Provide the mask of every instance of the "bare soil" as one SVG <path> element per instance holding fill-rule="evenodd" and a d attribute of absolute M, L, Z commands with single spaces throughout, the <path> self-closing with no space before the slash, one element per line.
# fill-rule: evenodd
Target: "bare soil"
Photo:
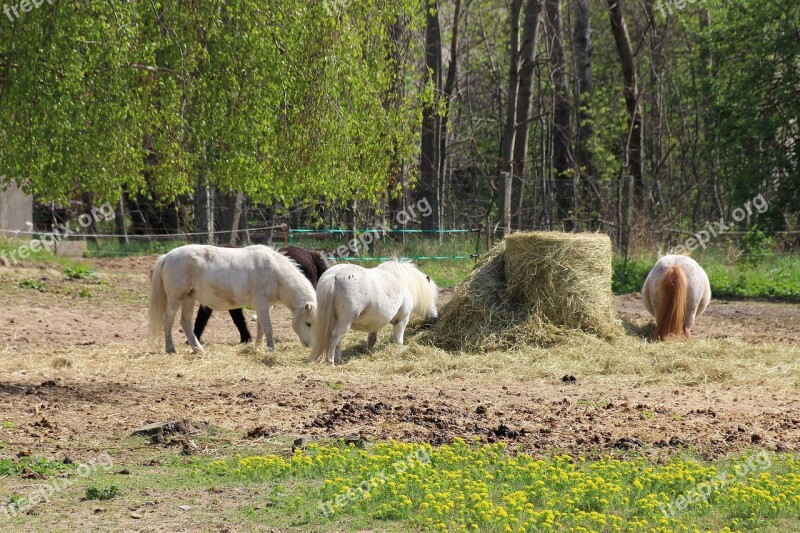
<path fill-rule="evenodd" d="M 143 424 L 174 419 L 211 422 L 245 444 L 278 437 L 305 436 L 327 438 L 351 436 L 443 444 L 455 438 L 510 441 L 533 453 L 601 453 L 605 451 L 642 449 L 671 452 L 688 446 L 711 458 L 756 445 L 775 450 L 800 451 L 800 392 L 796 383 L 777 381 L 768 385 L 741 386 L 715 383 L 687 388 L 658 383 L 631 387 L 577 377 L 573 379 L 528 381 L 496 379 L 486 374 L 446 381 L 431 377 L 373 376 L 324 367 L 277 364 L 258 349 L 236 347 L 238 335 L 225 312 L 213 315 L 204 338 L 210 354 L 166 356 L 144 343 L 149 271 L 153 258 L 94 261 L 98 279 L 68 281 L 60 271 L 37 268 L 4 269 L 0 283 L 0 423 L 0 440 L 6 444 L 0 455 L 62 453 L 66 450 L 78 457 L 115 446 Z M 778 343 L 800 347 L 800 305 L 767 302 L 713 301 L 693 332 L 699 338 L 735 338 L 750 343 Z M 639 298 L 634 295 L 616 298 L 617 313 L 625 320 L 640 325 L 649 319 Z M 276 309 L 274 320 L 279 353 L 296 343 L 284 309 Z M 19 285 L 26 278 L 47 284 L 41 291 Z"/>

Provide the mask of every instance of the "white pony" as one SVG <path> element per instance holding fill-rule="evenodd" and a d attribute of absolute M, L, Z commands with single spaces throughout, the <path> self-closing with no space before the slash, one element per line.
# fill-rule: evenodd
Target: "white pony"
<path fill-rule="evenodd" d="M 195 301 L 214 310 L 227 310 L 240 308 L 246 304 L 254 304 L 259 318 L 257 344 L 265 332 L 269 349 L 275 349 L 269 311 L 271 306 L 279 301 L 293 312 L 293 328 L 305 346 L 310 346 L 313 340 L 312 325 L 316 309 L 316 296 L 312 285 L 291 259 L 266 246 L 256 245 L 240 248 L 227 248 L 193 244 L 179 247 L 158 258 L 152 273 L 149 316 L 151 338 L 156 339 L 163 329 L 167 354 L 176 352 L 171 331 L 177 311 L 181 307 L 181 326 L 193 351 L 203 353 L 203 349 L 193 332 L 193 312 Z"/>
<path fill-rule="evenodd" d="M 648 311 L 655 317 L 656 327 L 652 336 L 654 340 L 669 340 L 675 338 L 689 338 L 695 319 L 703 313 L 710 301 L 711 291 L 708 276 L 696 261 L 687 256 L 679 255 L 667 255 L 658 260 L 648 275 L 642 289 L 643 300 Z"/>
<path fill-rule="evenodd" d="M 412 312 L 428 320 L 437 318 L 436 302 L 438 294 L 438 288 L 431 278 L 420 271 L 409 261 L 391 260 L 370 269 L 350 264 L 341 264 L 333 266 L 322 275 L 317 286 L 318 307 L 315 326 L 315 339 L 309 362 L 322 362 L 323 358 L 330 364 L 341 363 L 341 339 L 350 328 L 368 333 L 367 342 L 368 349 L 373 347 L 377 339 L 377 331 L 391 322 L 393 326 L 393 341 L 398 344 L 403 344 L 404 331 Z"/>

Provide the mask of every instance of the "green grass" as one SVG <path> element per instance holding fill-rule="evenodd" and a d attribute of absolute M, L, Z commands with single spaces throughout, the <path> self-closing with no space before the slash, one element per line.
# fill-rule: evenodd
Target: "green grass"
<path fill-rule="evenodd" d="M 38 264 L 54 265 L 59 266 L 63 269 L 72 268 L 80 268 L 84 266 L 80 261 L 70 258 L 56 256 L 53 252 L 45 248 L 42 248 L 35 252 L 30 252 L 27 258 L 20 258 L 19 253 L 20 247 L 29 244 L 29 240 L 18 239 L 0 238 L 0 255 L 3 255 L 10 260 L 14 258 L 23 265 Z"/>
<path fill-rule="evenodd" d="M 120 495 L 120 487 L 112 483 L 111 485 L 104 487 L 91 486 L 86 489 L 85 494 L 86 500 L 110 500 Z"/>
<path fill-rule="evenodd" d="M 69 466 L 62 461 L 52 461 L 42 457 L 30 457 L 26 456 L 18 459 L 0 459 L 0 478 L 7 476 L 14 476 L 31 473 L 42 476 L 52 475 L 66 470 Z"/>
<path fill-rule="evenodd" d="M 77 265 L 68 267 L 63 271 L 67 279 L 72 280 L 81 280 L 96 277 L 96 271 L 91 266 L 85 265 Z"/>
<path fill-rule="evenodd" d="M 214 486 L 255 485 L 272 495 L 268 504 L 251 510 L 248 518 L 262 524 L 285 524 L 319 530 L 349 523 L 356 527 L 402 526 L 400 530 L 449 531 L 669 531 L 701 529 L 764 530 L 800 527 L 800 465 L 794 456 L 757 453 L 711 463 L 689 456 L 674 457 L 661 465 L 641 456 L 629 459 L 606 456 L 590 459 L 558 455 L 544 459 L 509 452 L 502 444 L 489 445 L 471 444 L 457 439 L 453 444 L 440 447 L 389 442 L 362 449 L 341 445 L 314 445 L 289 457 L 268 455 L 195 463 L 197 481 Z"/>
<path fill-rule="evenodd" d="M 198 442 L 214 450 L 212 456 L 183 457 L 175 448 L 143 448 L 140 437 L 121 443 L 112 467 L 94 467 L 82 474 L 79 467 L 39 458 L 0 461 L 0 521 L 4 520 L 2 507 L 15 503 L 31 511 L 5 519 L 4 526 L 30 531 L 81 528 L 85 520 L 100 511 L 108 529 L 188 528 L 216 529 L 218 524 L 248 531 L 268 527 L 294 531 L 355 531 L 369 529 L 384 531 L 642 531 L 661 533 L 676 531 L 800 531 L 800 459 L 797 455 L 754 450 L 709 463 L 688 450 L 664 459 L 647 450 L 577 457 L 557 453 L 538 458 L 500 444 L 483 444 L 455 439 L 452 444 L 435 447 L 425 444 L 380 442 L 358 447 L 341 443 L 313 443 L 292 453 L 281 443 L 248 446 L 242 456 L 225 437 L 200 437 Z M 25 507 L 26 498 L 41 487 L 57 487 L 50 500 Z"/>
<path fill-rule="evenodd" d="M 139 239 L 131 239 L 128 244 L 121 244 L 118 239 L 100 239 L 97 245 L 90 243 L 88 246 L 87 256 L 98 258 L 109 258 L 148 255 L 156 255 L 163 254 L 177 247 L 187 244 L 187 242 L 178 240 L 156 240 L 150 241 Z"/>
<path fill-rule="evenodd" d="M 19 286 L 22 288 L 30 289 L 38 291 L 42 291 L 46 290 L 49 286 L 45 281 L 35 280 L 28 278 L 24 278 L 19 282 Z"/>

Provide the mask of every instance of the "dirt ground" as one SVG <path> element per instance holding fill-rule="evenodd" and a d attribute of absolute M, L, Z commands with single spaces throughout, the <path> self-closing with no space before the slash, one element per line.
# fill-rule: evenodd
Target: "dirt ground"
<path fill-rule="evenodd" d="M 364 438 L 447 443 L 456 436 L 513 442 L 534 454 L 561 450 L 577 453 L 602 453 L 609 450 L 649 449 L 670 452 L 689 446 L 712 458 L 758 444 L 773 450 L 800 450 L 800 390 L 797 382 L 778 380 L 766 386 L 711 383 L 690 387 L 659 383 L 629 386 L 590 379 L 502 380 L 485 374 L 445 381 L 431 377 L 365 375 L 355 370 L 279 363 L 253 348 L 237 348 L 238 334 L 225 313 L 214 314 L 203 339 L 210 352 L 205 355 L 189 355 L 186 346 L 177 356 L 167 356 L 144 341 L 150 258 L 93 261 L 99 276 L 70 282 L 59 270 L 24 268 L 0 270 L 0 440 L 6 444 L 0 455 L 56 453 L 86 454 L 113 447 L 143 424 L 175 419 L 209 422 L 242 443 L 297 436 L 326 438 L 356 435 Z M 800 347 L 800 306 L 781 303 L 714 300 L 694 330 L 698 338 L 731 338 L 754 344 L 767 342 Z M 648 318 L 640 298 L 634 295 L 616 298 L 616 310 L 624 320 L 643 324 Z M 288 346 L 296 342 L 283 309 L 275 309 L 277 361 Z M 44 285 L 40 290 L 21 285 L 27 279 Z"/>

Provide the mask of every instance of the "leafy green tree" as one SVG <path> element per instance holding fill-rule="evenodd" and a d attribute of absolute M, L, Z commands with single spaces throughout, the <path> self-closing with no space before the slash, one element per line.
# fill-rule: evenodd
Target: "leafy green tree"
<path fill-rule="evenodd" d="M 327 199 L 374 198 L 383 193 L 393 165 L 409 157 L 413 125 L 417 118 L 413 96 L 398 106 L 384 106 L 395 70 L 389 60 L 387 27 L 404 11 L 404 2 L 357 0 L 346 2 L 271 0 L 184 2 L 166 0 L 159 2 L 57 2 L 25 13 L 0 34 L 0 102 L 0 158 L 6 179 L 19 177 L 24 187 L 44 200 L 66 200 L 80 191 L 91 191 L 96 201 L 117 200 L 123 187 L 132 195 L 152 195 L 164 204 L 195 189 L 200 180 L 220 190 L 237 190 L 260 202 Z"/>

